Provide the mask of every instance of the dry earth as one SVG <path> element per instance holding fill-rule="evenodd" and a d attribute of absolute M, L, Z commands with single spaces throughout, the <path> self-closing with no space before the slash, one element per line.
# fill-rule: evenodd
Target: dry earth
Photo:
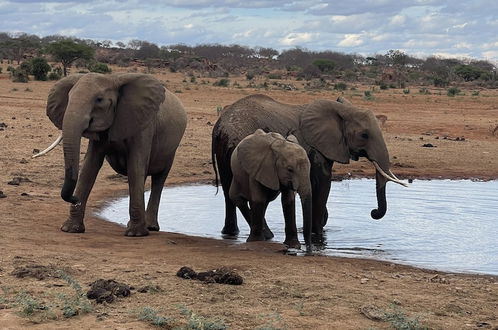
<path fill-rule="evenodd" d="M 0 329 L 137 329 L 154 328 L 150 321 L 139 319 L 146 310 L 170 319 L 149 318 L 168 327 L 194 325 L 199 328 L 224 324 L 229 328 L 290 329 L 382 329 L 394 327 L 395 321 L 403 325 L 417 325 L 437 329 L 498 329 L 498 277 L 442 273 L 377 261 L 327 257 L 293 257 L 282 254 L 283 245 L 276 243 L 257 243 L 234 245 L 226 241 L 205 239 L 172 233 L 155 233 L 143 238 L 124 238 L 122 227 L 99 219 L 91 214 L 111 198 L 126 194 L 127 181 L 115 175 L 107 164 L 102 169 L 90 199 L 85 234 L 65 234 L 58 229 L 68 213 L 68 206 L 58 197 L 63 178 L 62 152 L 60 146 L 44 158 L 30 159 L 33 149 L 42 149 L 54 140 L 58 132 L 45 115 L 46 95 L 53 82 L 12 83 L 6 74 L 0 74 L 0 122 L 5 124 L 0 129 L 0 188 L 7 197 L 0 200 Z M 374 91 L 374 100 L 366 100 L 362 93 L 369 87 L 357 86 L 357 90 L 344 92 L 354 104 L 388 117 L 383 128 L 396 174 L 402 178 L 465 178 L 498 179 L 498 139 L 491 133 L 498 124 L 498 90 L 483 90 L 473 96 L 470 89 L 462 96 L 448 97 L 445 90 L 431 89 L 431 95 L 422 95 L 416 87 L 405 95 L 402 90 Z M 188 76 L 177 73 L 156 73 L 157 77 L 179 96 L 188 111 L 189 123 L 167 184 L 178 184 L 211 181 L 214 177 L 210 161 L 210 133 L 217 116 L 216 109 L 249 94 L 264 93 L 287 103 L 303 103 L 320 98 L 336 99 L 338 91 L 305 91 L 298 81 L 282 81 L 300 88 L 292 91 L 252 88 L 242 77 L 238 80 L 241 87 L 224 88 L 211 86 L 215 79 L 199 78 L 193 83 Z M 98 279 L 112 279 L 133 286 L 130 296 L 117 298 L 113 303 L 89 304 L 86 298 L 76 299 L 80 284 L 84 293 L 89 289 L 88 284 Z M 236 271 L 244 278 L 244 285 L 235 286 L 184 280 L 174 275 L 184 265 L 199 271 L 227 267 Z M 362 161 L 335 167 L 336 175 L 343 176 L 371 176 L 373 169 L 368 162 Z M 12 272 L 34 265 L 47 267 L 27 268 L 24 278 L 15 277 Z M 7 184 L 16 177 L 21 178 L 18 186 Z M 434 148 L 421 147 L 429 142 Z M 80 308 L 79 315 L 70 315 Z M 89 305 L 92 311 L 84 313 Z"/>

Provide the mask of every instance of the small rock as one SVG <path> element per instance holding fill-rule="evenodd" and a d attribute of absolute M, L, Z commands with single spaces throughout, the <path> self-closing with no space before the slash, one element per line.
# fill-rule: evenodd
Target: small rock
<path fill-rule="evenodd" d="M 34 148 L 32 152 L 34 154 L 36 154 L 40 152 L 40 150 L 36 148 Z"/>
<path fill-rule="evenodd" d="M 422 147 L 431 148 L 437 147 L 435 146 L 430 143 L 425 143 L 427 144 L 423 144 Z"/>
<path fill-rule="evenodd" d="M 3 191 L 0 191 L 0 198 L 5 198 L 8 196 L 4 194 Z"/>
<path fill-rule="evenodd" d="M 365 284 L 370 280 L 367 278 L 362 278 L 360 281 L 361 284 Z"/>
<path fill-rule="evenodd" d="M 29 196 L 29 194 L 24 192 L 19 195 L 23 196 Z"/>
<path fill-rule="evenodd" d="M 24 158 L 22 158 L 20 162 L 22 164 L 26 164 L 29 162 Z"/>

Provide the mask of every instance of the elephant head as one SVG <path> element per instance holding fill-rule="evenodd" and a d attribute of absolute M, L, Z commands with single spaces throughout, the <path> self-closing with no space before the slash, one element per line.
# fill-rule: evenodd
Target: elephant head
<path fill-rule="evenodd" d="M 47 104 L 47 115 L 57 128 L 62 129 L 63 144 L 65 167 L 65 178 L 61 196 L 64 200 L 73 204 L 79 204 L 79 199 L 73 195 L 78 178 L 81 136 L 94 140 L 115 141 L 123 140 L 132 136 L 150 124 L 158 110 L 165 97 L 165 89 L 159 81 L 150 76 L 141 74 L 116 74 L 108 75 L 89 73 L 90 74 L 75 75 L 65 78 L 56 83 L 49 93 Z"/>
<path fill-rule="evenodd" d="M 378 208 L 371 211 L 372 218 L 379 219 L 385 215 L 387 208 L 385 193 L 385 188 L 387 181 L 392 181 L 402 185 L 406 185 L 394 176 L 390 170 L 389 154 L 380 128 L 372 111 L 359 109 L 340 97 L 337 102 L 325 100 L 314 101 L 304 111 L 301 117 L 300 130 L 306 143 L 321 153 L 325 158 L 342 163 L 349 163 L 350 159 L 357 160 L 361 157 L 365 157 L 372 162 L 376 169 L 376 187 Z"/>
<path fill-rule="evenodd" d="M 261 184 L 266 187 L 273 190 L 279 190 L 283 187 L 290 189 L 298 193 L 301 198 L 303 213 L 303 224 L 306 242 L 310 243 L 312 214 L 311 208 L 312 204 L 312 192 L 310 178 L 310 163 L 306 151 L 298 144 L 298 140 L 292 135 L 286 138 L 277 133 L 265 133 L 262 129 L 257 129 L 250 139 L 245 139 L 238 145 L 238 158 L 243 169 L 252 177 Z"/>

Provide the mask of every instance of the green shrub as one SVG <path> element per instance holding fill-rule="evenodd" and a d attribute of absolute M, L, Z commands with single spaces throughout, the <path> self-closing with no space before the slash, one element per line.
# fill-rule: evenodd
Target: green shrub
<path fill-rule="evenodd" d="M 426 95 L 430 95 L 432 93 L 426 88 L 420 88 L 419 91 L 420 94 Z"/>
<path fill-rule="evenodd" d="M 223 78 L 213 83 L 213 86 L 224 87 L 228 87 L 230 83 L 230 80 L 225 78 Z"/>
<path fill-rule="evenodd" d="M 373 98 L 372 92 L 368 90 L 366 91 L 364 91 L 364 95 L 365 99 L 370 100 L 374 99 Z"/>
<path fill-rule="evenodd" d="M 196 83 L 196 77 L 195 76 L 191 76 L 190 81 L 192 83 Z"/>
<path fill-rule="evenodd" d="M 11 72 L 11 78 L 13 82 L 17 82 L 26 83 L 29 81 L 29 76 L 27 72 L 18 67 L 12 71 Z"/>
<path fill-rule="evenodd" d="M 405 94 L 409 94 L 410 93 L 410 89 L 404 89 L 403 92 Z"/>
<path fill-rule="evenodd" d="M 15 70 L 15 68 L 14 67 L 9 65 L 6 70 L 7 72 L 11 72 Z"/>
<path fill-rule="evenodd" d="M 247 72 L 249 73 L 246 73 L 246 79 L 248 80 L 252 80 L 255 76 L 255 74 L 251 72 Z"/>
<path fill-rule="evenodd" d="M 342 82 L 334 84 L 334 90 L 343 91 L 347 89 L 347 84 Z"/>
<path fill-rule="evenodd" d="M 461 92 L 458 88 L 454 87 L 452 87 L 447 90 L 447 95 L 451 97 L 455 97 L 454 96 L 459 94 Z"/>
<path fill-rule="evenodd" d="M 269 79 L 282 79 L 282 76 L 279 74 L 274 73 L 270 73 L 268 76 Z"/>
<path fill-rule="evenodd" d="M 433 83 L 435 87 L 447 87 L 449 83 L 448 80 L 438 77 L 433 77 Z"/>
<path fill-rule="evenodd" d="M 31 62 L 27 61 L 23 61 L 19 66 L 18 69 L 20 69 L 25 72 L 29 75 L 32 74 L 32 66 Z"/>
<path fill-rule="evenodd" d="M 481 91 L 473 91 L 471 95 L 474 96 L 479 96 L 480 92 Z"/>
<path fill-rule="evenodd" d="M 379 86 L 380 89 L 383 90 L 387 90 L 389 88 L 386 82 L 384 81 L 380 81 Z"/>
<path fill-rule="evenodd" d="M 96 63 L 93 63 L 88 66 L 88 70 L 91 72 L 102 73 L 102 74 L 111 73 L 112 71 L 108 66 L 107 64 L 99 62 L 94 62 Z"/>
<path fill-rule="evenodd" d="M 335 62 L 327 59 L 318 59 L 314 61 L 313 60 L 312 64 L 317 67 L 323 73 L 327 73 L 333 71 L 336 65 Z"/>
<path fill-rule="evenodd" d="M 51 68 L 46 59 L 41 57 L 36 57 L 38 58 L 33 58 L 31 61 L 32 69 L 32 73 L 34 76 L 35 80 L 42 81 L 48 80 L 47 79 L 47 75 Z"/>

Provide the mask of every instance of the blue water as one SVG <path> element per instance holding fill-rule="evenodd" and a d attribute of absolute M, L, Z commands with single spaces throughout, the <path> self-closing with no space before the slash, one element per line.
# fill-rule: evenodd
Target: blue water
<path fill-rule="evenodd" d="M 498 275 L 498 181 L 485 182 L 440 180 L 426 181 L 414 181 L 408 189 L 389 182 L 387 189 L 388 211 L 385 217 L 380 220 L 373 220 L 370 216 L 371 209 L 376 207 L 375 181 L 367 179 L 332 182 L 331 195 L 328 202 L 329 219 L 325 229 L 325 244 L 321 253 L 328 255 L 367 258 L 389 261 L 426 268 L 455 272 L 484 273 Z M 220 233 L 224 221 L 224 204 L 221 189 L 219 194 L 215 195 L 216 188 L 208 185 L 194 185 L 165 188 L 162 196 L 159 219 L 162 231 L 222 239 Z M 280 242 L 284 241 L 284 221 L 279 198 L 269 205 L 266 218 L 275 236 L 274 241 Z M 111 202 L 99 215 L 108 220 L 126 224 L 128 217 L 128 197 Z M 239 227 L 241 231 L 238 241 L 244 242 L 249 233 L 249 227 L 239 213 Z M 300 202 L 296 199 L 296 210 L 298 226 L 302 226 Z"/>

